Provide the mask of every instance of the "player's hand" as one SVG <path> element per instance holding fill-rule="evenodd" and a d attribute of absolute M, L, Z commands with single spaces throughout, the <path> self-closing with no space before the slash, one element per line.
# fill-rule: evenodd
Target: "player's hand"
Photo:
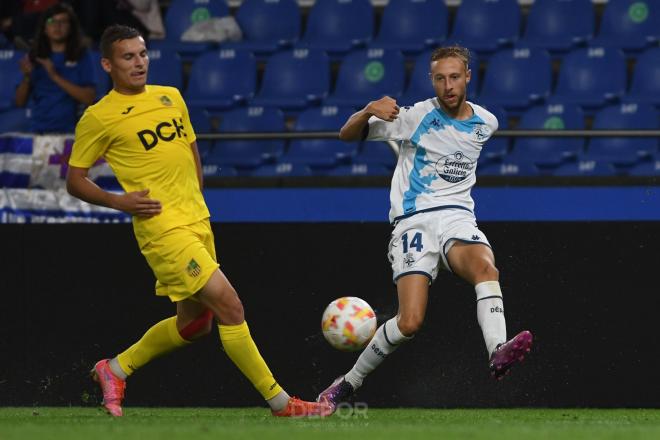
<path fill-rule="evenodd" d="M 376 101 L 372 101 L 367 105 L 366 110 L 369 113 L 383 120 L 390 122 L 394 121 L 398 116 L 400 109 L 396 102 L 396 100 L 388 96 L 384 96 L 384 97 Z"/>
<path fill-rule="evenodd" d="M 34 66 L 27 55 L 20 59 L 19 63 L 19 67 L 22 73 L 26 76 L 31 74 L 33 70 Z"/>
<path fill-rule="evenodd" d="M 120 196 L 117 204 L 118 209 L 138 217 L 150 218 L 161 213 L 162 209 L 161 203 L 157 200 L 151 199 L 147 197 L 149 189 L 139 191 L 126 193 Z"/>

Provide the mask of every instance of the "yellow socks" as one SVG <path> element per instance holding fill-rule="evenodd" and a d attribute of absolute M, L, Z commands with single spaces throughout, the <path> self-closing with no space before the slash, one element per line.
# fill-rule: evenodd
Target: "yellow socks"
<path fill-rule="evenodd" d="M 283 390 L 274 378 L 272 374 L 259 352 L 251 336 L 246 321 L 238 325 L 219 325 L 220 338 L 225 351 L 229 357 L 234 363 L 249 380 L 261 395 L 267 400 L 271 399 Z"/>
<path fill-rule="evenodd" d="M 177 330 L 176 321 L 176 316 L 158 322 L 145 333 L 141 339 L 125 351 L 117 356 L 117 360 L 121 368 L 126 375 L 131 375 L 134 371 L 143 366 L 153 359 L 182 346 L 189 344 L 190 342 L 182 338 Z"/>

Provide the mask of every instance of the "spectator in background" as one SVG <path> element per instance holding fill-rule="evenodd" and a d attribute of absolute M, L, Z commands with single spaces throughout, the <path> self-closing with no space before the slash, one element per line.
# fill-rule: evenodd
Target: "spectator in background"
<path fill-rule="evenodd" d="M 32 114 L 32 131 L 39 133 L 73 133 L 79 115 L 79 104 L 90 105 L 95 101 L 95 81 L 93 59 L 82 43 L 80 25 L 76 15 L 69 5 L 63 3 L 52 6 L 41 16 L 34 41 L 30 53 L 20 60 L 20 69 L 23 74 L 23 78 L 16 90 L 15 98 L 17 106 L 24 107 L 31 98 Z"/>
<path fill-rule="evenodd" d="M 137 6 L 128 0 L 76 0 L 71 2 L 74 8 L 77 12 L 80 18 L 83 30 L 93 41 L 98 42 L 100 39 L 102 31 L 107 27 L 116 24 L 129 26 L 138 30 L 142 35 L 147 36 L 147 41 L 151 36 L 151 31 L 135 13 L 136 10 L 142 10 L 147 7 L 146 2 L 141 0 L 136 2 Z"/>
<path fill-rule="evenodd" d="M 13 43 L 19 50 L 28 50 L 30 40 L 34 37 L 35 31 L 40 15 L 48 9 L 59 2 L 59 0 L 4 0 L 0 2 L 0 29 L 8 43 Z"/>

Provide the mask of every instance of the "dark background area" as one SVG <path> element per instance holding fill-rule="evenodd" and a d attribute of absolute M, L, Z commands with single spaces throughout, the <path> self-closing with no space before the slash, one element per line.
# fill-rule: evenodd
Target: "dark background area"
<path fill-rule="evenodd" d="M 535 344 L 529 358 L 501 383 L 489 378 L 487 356 L 476 318 L 474 289 L 449 273 L 441 273 L 433 287 L 425 327 L 410 344 L 404 345 L 368 378 L 356 397 L 372 406 L 461 407 L 595 407 L 660 407 L 657 375 L 660 368 L 656 317 L 660 303 L 657 281 L 660 222 L 592 222 L 570 223 L 480 223 L 494 247 L 501 276 L 509 336 L 528 328 L 535 334 Z M 86 373 L 98 359 L 115 355 L 137 340 L 152 323 L 174 314 L 173 304 L 153 294 L 153 275 L 138 250 L 130 225 L 1 225 L 0 288 L 0 405 L 96 405 L 102 398 Z M 374 307 L 381 323 L 396 312 L 396 296 L 385 252 L 391 226 L 377 223 L 293 224 L 213 224 L 221 266 L 239 292 L 254 339 L 278 380 L 290 393 L 312 400 L 331 380 L 349 369 L 358 355 L 334 351 L 320 333 L 321 312 L 333 298 L 349 295 L 362 297 Z M 126 406 L 265 406 L 262 400 L 223 353 L 216 330 L 202 341 L 149 364 L 130 378 L 125 401 Z"/>

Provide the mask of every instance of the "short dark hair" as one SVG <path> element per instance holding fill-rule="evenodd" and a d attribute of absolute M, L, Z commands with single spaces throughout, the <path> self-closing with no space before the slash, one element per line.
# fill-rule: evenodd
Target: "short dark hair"
<path fill-rule="evenodd" d="M 112 47 L 113 43 L 118 41 L 140 37 L 141 33 L 136 29 L 129 26 L 116 24 L 110 26 L 104 30 L 100 40 L 100 49 L 103 58 L 110 58 L 112 54 Z"/>
<path fill-rule="evenodd" d="M 455 57 L 462 61 L 465 65 L 466 71 L 469 67 L 469 64 L 471 60 L 471 55 L 469 49 L 457 45 L 452 46 L 448 46 L 442 47 L 436 49 L 432 52 L 430 62 L 432 62 L 451 57 Z"/>

